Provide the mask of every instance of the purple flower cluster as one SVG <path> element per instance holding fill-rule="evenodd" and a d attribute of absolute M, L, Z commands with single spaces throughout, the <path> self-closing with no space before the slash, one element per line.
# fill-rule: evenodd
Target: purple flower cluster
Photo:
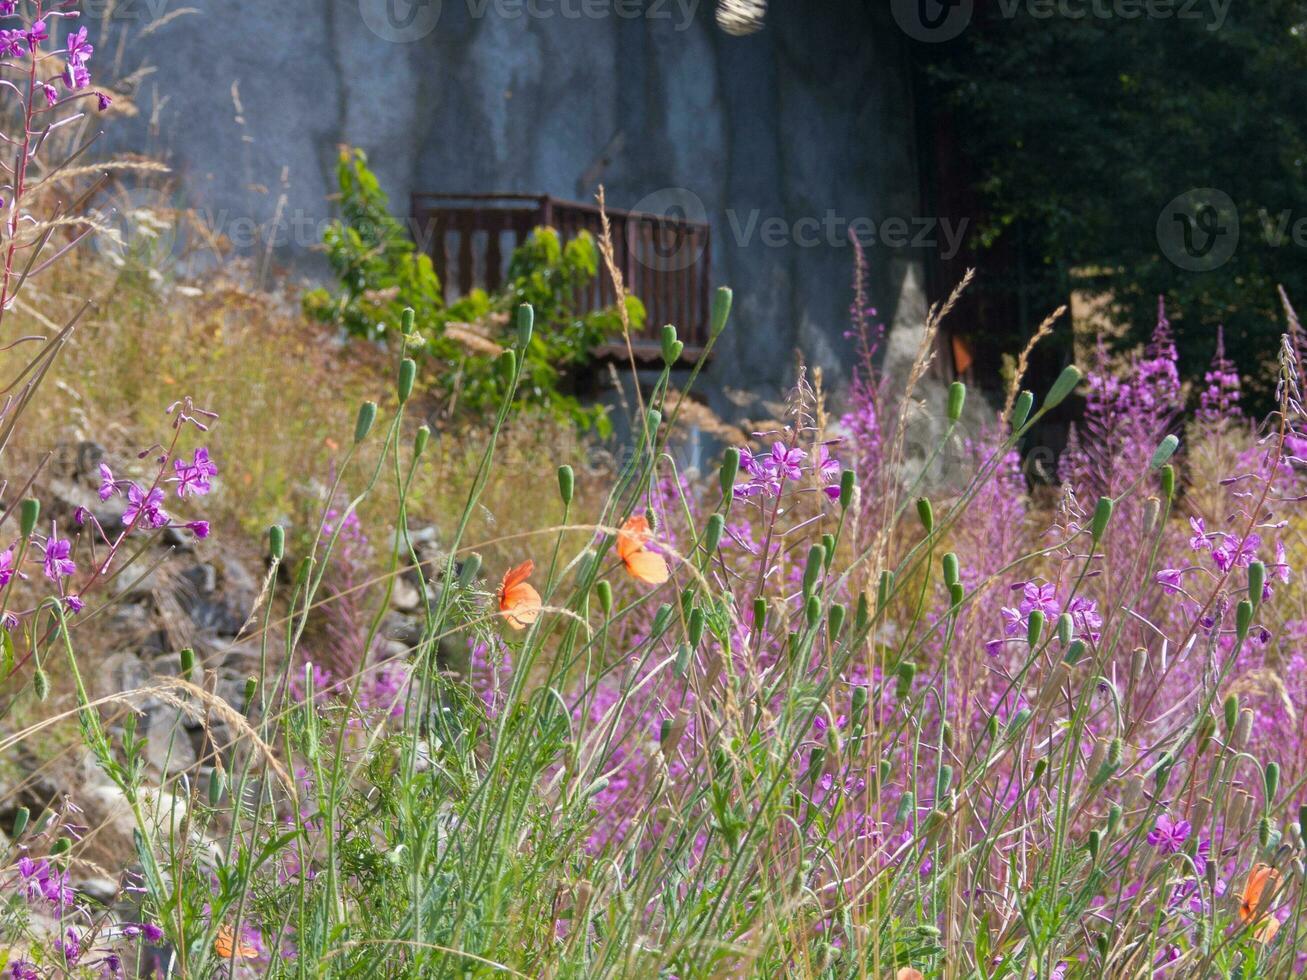
<path fill-rule="evenodd" d="M 0 58 L 22 60 L 31 57 L 44 64 L 48 58 L 62 56 L 61 70 L 55 76 L 33 81 L 30 97 L 40 96 L 48 109 L 60 103 L 60 93 L 54 82 L 60 82 L 68 93 L 76 93 L 88 89 L 91 84 L 89 62 L 95 50 L 94 45 L 89 41 L 87 29 L 83 27 L 68 32 L 63 49 L 43 56 L 39 51 L 52 37 L 47 18 L 70 19 L 80 15 L 76 10 L 49 11 L 24 27 L 0 29 Z M 12 17 L 18 14 L 18 0 L 3 0 L 0 4 L 0 17 Z M 104 92 L 94 92 L 99 110 L 104 112 L 112 103 L 112 99 Z"/>
<path fill-rule="evenodd" d="M 769 452 L 755 454 L 747 448 L 740 449 L 740 470 L 750 478 L 736 486 L 735 495 L 740 498 L 767 497 L 779 497 L 784 491 L 787 482 L 793 485 L 801 484 L 808 472 L 813 473 L 823 493 L 832 500 L 838 500 L 840 495 L 841 463 L 831 455 L 828 444 L 819 444 L 814 458 L 809 463 L 809 454 L 801 448 L 776 441 Z"/>
<path fill-rule="evenodd" d="M 1003 638 L 987 641 L 986 650 L 992 656 L 998 655 L 1005 643 L 1018 639 L 1024 641 L 1027 635 L 1030 616 L 1035 611 L 1041 611 L 1050 625 L 1065 611 L 1071 616 L 1076 635 L 1094 643 L 1099 642 L 1103 621 L 1096 601 L 1079 595 L 1073 596 L 1064 605 L 1058 598 L 1054 584 L 1038 580 L 1015 583 L 1011 590 L 1022 593 L 1016 607 L 1002 607 L 1000 611 L 1003 624 Z"/>

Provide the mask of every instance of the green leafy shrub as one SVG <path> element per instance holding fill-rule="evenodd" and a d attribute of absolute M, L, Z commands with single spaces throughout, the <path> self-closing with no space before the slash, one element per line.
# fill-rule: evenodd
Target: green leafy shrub
<path fill-rule="evenodd" d="M 324 233 L 324 245 L 340 291 L 313 290 L 304 297 L 304 310 L 315 319 L 340 326 L 350 334 L 382 341 L 398 330 L 404 308 L 413 308 L 424 349 L 432 360 L 432 392 L 451 414 L 483 415 L 493 409 L 502 395 L 502 381 L 495 367 L 497 348 L 511 346 L 512 310 L 526 302 L 536 310 L 536 329 L 525 351 L 520 401 L 605 435 L 609 428 L 604 408 L 583 406 L 577 397 L 599 344 L 622 331 L 621 317 L 616 307 L 585 313 L 576 308 L 574 297 L 598 275 L 599 253 L 593 238 L 584 231 L 564 244 L 554 228 L 538 227 L 511 255 L 506 286 L 492 294 L 478 288 L 448 305 L 430 257 L 420 252 L 401 222 L 390 213 L 388 199 L 361 150 L 342 150 L 338 167 L 341 216 Z M 626 301 L 632 330 L 642 329 L 646 318 L 643 304 L 633 296 Z"/>

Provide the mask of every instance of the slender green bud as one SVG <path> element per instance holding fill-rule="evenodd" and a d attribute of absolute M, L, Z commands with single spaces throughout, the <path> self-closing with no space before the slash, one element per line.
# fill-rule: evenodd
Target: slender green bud
<path fill-rule="evenodd" d="M 1121 824 L 1123 813 L 1122 807 L 1118 803 L 1113 803 L 1109 809 L 1107 824 L 1107 831 L 1109 835 L 1114 835 Z"/>
<path fill-rule="evenodd" d="M 1307 805 L 1300 805 L 1298 813 L 1298 820 L 1300 836 L 1307 840 Z M 15 837 L 20 832 L 15 829 Z M 17 827 L 17 820 L 14 825 Z"/>
<path fill-rule="evenodd" d="M 954 381 L 950 386 L 947 405 L 948 418 L 951 423 L 955 423 L 959 421 L 962 415 L 966 399 L 966 385 L 960 381 Z"/>
<path fill-rule="evenodd" d="M 767 616 L 767 602 L 765 597 L 760 596 L 754 599 L 753 606 L 753 627 L 755 631 L 761 632 L 765 627 Z"/>
<path fill-rule="evenodd" d="M 365 401 L 360 407 L 357 414 L 354 435 L 355 444 L 361 443 L 368 435 L 376 419 L 377 413 L 377 406 L 375 402 Z"/>
<path fill-rule="evenodd" d="M 512 385 L 517 372 L 517 359 L 515 351 L 511 349 L 506 349 L 500 355 L 497 362 L 498 371 L 501 382 L 507 387 Z"/>
<path fill-rule="evenodd" d="M 1236 607 L 1236 635 L 1241 642 L 1246 637 L 1252 622 L 1254 609 L 1251 602 L 1247 600 L 1241 600 Z"/>
<path fill-rule="evenodd" d="M 1240 707 L 1239 699 L 1237 694 L 1233 693 L 1227 696 L 1223 704 L 1223 717 L 1227 734 L 1232 733 L 1236 727 L 1239 719 Z"/>
<path fill-rule="evenodd" d="M 684 344 L 678 339 L 676 327 L 671 324 L 663 325 L 661 336 L 661 351 L 665 363 L 669 368 L 679 361 L 683 352 Z"/>
<path fill-rule="evenodd" d="M 482 564 L 482 557 L 479 553 L 471 552 L 464 559 L 459 570 L 458 581 L 461 588 L 468 589 L 474 585 L 480 573 Z"/>
<path fill-rule="evenodd" d="M 896 811 L 895 824 L 901 824 L 907 821 L 915 812 L 915 796 L 911 791 L 907 791 L 902 796 Z"/>
<path fill-rule="evenodd" d="M 850 470 L 844 470 L 841 474 L 839 504 L 842 509 L 847 509 L 851 504 L 856 486 L 856 477 L 854 471 Z"/>
<path fill-rule="evenodd" d="M 1091 863 L 1096 863 L 1100 852 L 1101 842 L 1101 831 L 1094 829 L 1088 833 L 1087 847 L 1090 857 Z"/>
<path fill-rule="evenodd" d="M 1086 645 L 1082 639 L 1076 638 L 1070 644 L 1064 657 L 1064 662 L 1069 666 L 1075 666 L 1080 660 L 1084 654 L 1086 649 Z"/>
<path fill-rule="evenodd" d="M 986 730 L 988 737 L 992 740 L 997 738 L 999 727 L 999 722 L 996 715 L 991 715 L 988 719 L 986 725 Z"/>
<path fill-rule="evenodd" d="M 951 606 L 956 607 L 961 605 L 965 597 L 965 588 L 961 582 L 954 582 L 949 587 Z"/>
<path fill-rule="evenodd" d="M 595 588 L 601 609 L 606 616 L 611 615 L 613 604 L 613 597 L 611 585 L 607 580 L 599 580 L 596 584 Z"/>
<path fill-rule="evenodd" d="M 1274 761 L 1267 763 L 1264 770 L 1264 779 L 1265 797 L 1268 808 L 1273 804 L 1278 791 L 1280 780 L 1280 766 Z"/>
<path fill-rule="evenodd" d="M 30 811 L 26 806 L 22 806 L 16 811 L 11 835 L 14 840 L 21 837 L 27 827 L 30 820 Z M 1306 806 L 1303 811 L 1307 811 Z"/>
<path fill-rule="evenodd" d="M 851 695 L 851 714 L 855 721 L 861 721 L 868 703 L 868 693 L 866 687 L 859 685 L 853 688 Z"/>
<path fill-rule="evenodd" d="M 1023 428 L 1028 419 L 1034 403 L 1034 394 L 1028 390 L 1022 390 L 1014 403 L 1011 421 L 1012 430 L 1017 431 Z"/>
<path fill-rule="evenodd" d="M 917 669 L 915 663 L 906 661 L 899 665 L 897 672 L 896 695 L 899 700 L 904 700 L 909 696 Z"/>
<path fill-rule="evenodd" d="M 847 613 L 845 606 L 836 602 L 830 608 L 828 614 L 828 634 L 831 639 L 836 639 L 840 634 L 844 625 Z"/>
<path fill-rule="evenodd" d="M 225 775 L 219 769 L 215 768 L 211 771 L 208 786 L 208 800 L 210 808 L 216 808 L 220 803 L 224 793 L 225 787 Z"/>
<path fill-rule="evenodd" d="M 805 612 L 806 621 L 809 627 L 815 627 L 821 618 L 821 605 L 819 597 L 815 594 L 809 596 L 806 603 Z"/>
<path fill-rule="evenodd" d="M 1052 410 L 1069 396 L 1080 382 L 1082 378 L 1082 372 L 1074 365 L 1069 365 L 1063 370 L 1050 389 L 1043 406 L 1045 410 Z"/>
<path fill-rule="evenodd" d="M 401 331 L 404 336 L 408 336 L 412 334 L 415 328 L 415 312 L 413 308 L 409 307 L 404 309 L 401 314 Z"/>
<path fill-rule="evenodd" d="M 246 680 L 244 689 L 243 706 L 243 713 L 248 713 L 253 703 L 255 694 L 258 687 L 258 679 L 253 676 L 249 676 Z"/>
<path fill-rule="evenodd" d="M 47 674 L 43 668 L 38 665 L 35 667 L 33 677 L 33 686 L 34 692 L 38 700 L 42 702 L 46 701 L 49 695 L 49 679 Z"/>
<path fill-rule="evenodd" d="M 30 538 L 34 531 L 40 514 L 40 502 L 34 498 L 25 498 L 20 505 L 20 533 L 23 539 Z"/>
<path fill-rule="evenodd" d="M 647 413 L 647 419 L 648 431 L 651 437 L 655 437 L 662 422 L 662 414 L 657 408 L 650 408 Z"/>
<path fill-rule="evenodd" d="M 429 442 L 431 431 L 428 425 L 424 424 L 419 426 L 415 434 L 413 446 L 413 454 L 415 458 L 422 456 Z"/>
<path fill-rule="evenodd" d="M 836 541 L 834 535 L 830 533 L 824 533 L 821 540 L 823 551 L 823 568 L 829 571 L 836 549 Z"/>
<path fill-rule="evenodd" d="M 1113 514 L 1114 504 L 1109 497 L 1100 497 L 1096 506 L 1091 522 L 1091 535 L 1094 542 L 1098 543 L 1101 539 Z"/>
<path fill-rule="evenodd" d="M 688 619 L 687 628 L 687 632 L 689 641 L 692 646 L 697 647 L 701 641 L 706 621 L 704 609 L 696 607 L 691 612 Z"/>
<path fill-rule="evenodd" d="M 889 780 L 892 770 L 892 762 L 888 759 L 882 759 L 879 764 L 878 771 L 880 783 L 883 785 Z"/>
<path fill-rule="evenodd" d="M 817 746 L 810 751 L 807 775 L 808 781 L 813 781 L 818 778 L 823 770 L 825 758 L 825 751 L 823 747 Z"/>
<path fill-rule="evenodd" d="M 561 499 L 565 506 L 569 506 L 572 502 L 574 494 L 575 478 L 573 468 L 569 465 L 565 464 L 558 467 L 557 473 L 558 485 Z"/>
<path fill-rule="evenodd" d="M 673 607 L 670 604 L 664 603 L 658 609 L 655 614 L 652 625 L 652 633 L 655 637 L 660 636 L 665 632 L 671 621 L 674 611 Z"/>
<path fill-rule="evenodd" d="M 1035 761 L 1032 771 L 1032 782 L 1037 784 L 1043 777 L 1048 767 L 1048 759 L 1044 756 Z"/>
<path fill-rule="evenodd" d="M 1063 646 L 1069 645 L 1074 638 L 1074 623 L 1071 615 L 1064 612 L 1058 616 L 1057 633 L 1059 641 Z"/>
<path fill-rule="evenodd" d="M 894 582 L 894 576 L 892 571 L 887 569 L 883 570 L 879 578 L 877 594 L 877 613 L 882 612 L 887 606 L 893 590 Z"/>
<path fill-rule="evenodd" d="M 870 607 L 866 592 L 859 593 L 855 617 L 855 628 L 859 632 L 866 630 L 870 623 L 871 617 Z"/>
<path fill-rule="evenodd" d="M 516 311 L 516 326 L 518 347 L 524 350 L 531 344 L 534 322 L 534 310 L 530 304 L 521 304 Z"/>
<path fill-rule="evenodd" d="M 1159 470 L 1174 454 L 1179 444 L 1178 436 L 1171 434 L 1165 437 L 1157 447 L 1150 461 L 1150 467 L 1154 470 Z"/>
<path fill-rule="evenodd" d="M 1261 560 L 1251 562 L 1248 568 L 1248 587 L 1250 603 L 1255 606 L 1261 603 L 1264 591 L 1266 571 L 1266 566 Z"/>
<path fill-rule="evenodd" d="M 1248 743 L 1251 736 L 1254 720 L 1254 712 L 1247 707 L 1240 710 L 1239 720 L 1232 738 L 1232 742 L 1237 749 L 1243 749 Z"/>
<path fill-rule="evenodd" d="M 942 568 L 945 585 L 949 587 L 960 581 L 960 568 L 958 556 L 952 552 L 944 554 L 942 561 Z"/>
<path fill-rule="evenodd" d="M 588 799 L 596 796 L 601 793 L 608 787 L 611 779 L 607 776 L 601 776 L 592 782 L 587 788 L 584 793 L 584 797 Z"/>
<path fill-rule="evenodd" d="M 935 799 L 941 799 L 947 794 L 952 784 L 953 772 L 953 766 L 946 764 L 940 764 L 936 786 Z"/>
<path fill-rule="evenodd" d="M 689 643 L 683 643 L 678 648 L 676 659 L 674 665 L 674 669 L 678 677 L 684 678 L 687 674 L 690 662 L 692 658 L 694 649 Z"/>
<path fill-rule="evenodd" d="M 825 549 L 820 545 L 813 545 L 810 550 L 803 578 L 803 593 L 805 597 L 812 595 L 820 578 L 824 563 Z"/>
<path fill-rule="evenodd" d="M 924 528 L 928 534 L 932 532 L 934 528 L 934 519 L 933 508 L 928 498 L 924 497 L 919 497 L 916 502 L 916 508 L 918 516 Z"/>
<path fill-rule="evenodd" d="M 1258 821 L 1258 836 L 1259 846 L 1265 850 L 1269 845 L 1271 838 L 1271 827 L 1269 818 L 1263 815 Z"/>
<path fill-rule="evenodd" d="M 705 552 L 710 556 L 716 552 L 724 532 L 725 518 L 721 513 L 713 513 L 706 522 L 702 543 Z"/>
<path fill-rule="evenodd" d="M 269 553 L 273 560 L 278 562 L 284 556 L 285 534 L 284 528 L 280 525 L 274 524 L 268 527 L 268 535 Z"/>
<path fill-rule="evenodd" d="M 403 403 L 407 402 L 412 393 L 416 377 L 417 363 L 411 358 L 404 358 L 401 362 L 397 389 L 399 401 Z"/>
<path fill-rule="evenodd" d="M 724 498 L 728 500 L 732 497 L 740 462 L 740 453 L 737 447 L 728 447 L 724 453 L 722 462 L 719 472 L 719 483 Z"/>
<path fill-rule="evenodd" d="M 731 289 L 724 287 L 719 287 L 714 296 L 711 313 L 710 336 L 714 341 L 725 327 L 730 314 L 733 296 Z"/>
<path fill-rule="evenodd" d="M 1168 463 L 1161 468 L 1161 486 L 1164 494 L 1168 500 L 1173 498 L 1175 494 L 1176 482 L 1176 473 L 1174 467 Z"/>
<path fill-rule="evenodd" d="M 179 653 L 180 667 L 180 673 L 183 678 L 189 678 L 193 671 L 195 664 L 195 651 L 189 647 L 183 647 Z"/>
<path fill-rule="evenodd" d="M 1042 610 L 1036 609 L 1031 611 L 1028 619 L 1027 638 L 1028 644 L 1031 648 L 1038 646 L 1043 633 L 1045 622 L 1045 615 Z"/>
<path fill-rule="evenodd" d="M 50 856 L 57 857 L 66 853 L 71 849 L 71 842 L 69 838 L 61 837 L 54 841 L 49 850 Z"/>

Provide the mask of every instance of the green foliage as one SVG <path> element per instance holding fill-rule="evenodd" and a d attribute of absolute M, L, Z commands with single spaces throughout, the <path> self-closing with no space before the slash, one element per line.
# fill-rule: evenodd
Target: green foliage
<path fill-rule="evenodd" d="M 413 309 L 421 345 L 430 358 L 422 373 L 448 412 L 480 417 L 492 411 L 504 392 L 495 349 L 520 342 L 512 323 L 512 312 L 524 302 L 534 306 L 537 325 L 520 355 L 523 362 L 519 401 L 604 434 L 610 429 L 603 407 L 583 406 L 576 396 L 598 345 L 623 329 L 616 307 L 583 314 L 573 300 L 599 273 L 599 253 L 593 238 L 583 231 L 564 245 L 556 229 L 537 227 L 510 258 L 506 286 L 492 295 L 478 288 L 449 305 L 429 256 L 420 252 L 401 222 L 390 214 L 388 199 L 361 150 L 345 150 L 341 155 L 337 171 L 341 216 L 324 233 L 324 245 L 340 290 L 315 289 L 304 297 L 304 309 L 313 319 L 337 325 L 353 335 L 387 342 L 399 334 L 404 309 Z M 627 312 L 633 330 L 641 330 L 646 319 L 643 303 L 631 296 Z"/>
<path fill-rule="evenodd" d="M 978 6 L 970 27 L 951 43 L 921 46 L 936 97 L 947 107 L 955 135 L 949 146 L 965 148 L 963 171 L 940 178 L 967 180 L 977 198 L 980 223 L 969 235 L 987 272 L 976 288 L 1014 300 L 999 307 L 1020 312 L 1014 334 L 997 336 L 1013 318 L 998 316 L 985 327 L 985 345 L 1014 351 L 1038 322 L 1076 289 L 1108 298 L 1110 318 L 1129 330 L 1126 343 L 1142 340 L 1154 322 L 1157 297 L 1165 294 L 1181 346 L 1183 374 L 1200 378 L 1214 350 L 1217 325 L 1225 324 L 1227 346 L 1263 398 L 1271 388 L 1260 360 L 1274 353 L 1282 319 L 1275 287 L 1283 283 L 1291 298 L 1307 295 L 1307 264 L 1291 233 L 1307 199 L 1307 70 L 1307 6 L 1300 0 L 1273 0 L 1255 4 L 1173 6 L 1174 16 L 1057 16 L 1039 4 Z M 1211 271 L 1189 271 L 1173 263 L 1158 244 L 1158 223 L 1170 201 L 1198 188 L 1215 188 L 1230 196 L 1238 210 L 1239 242 L 1232 258 Z M 1285 213 L 1292 217 L 1282 236 L 1273 233 Z"/>

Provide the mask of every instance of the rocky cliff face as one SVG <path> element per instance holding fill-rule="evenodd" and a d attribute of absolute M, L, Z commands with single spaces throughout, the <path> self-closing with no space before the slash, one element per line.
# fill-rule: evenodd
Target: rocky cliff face
<path fill-rule="evenodd" d="M 895 218 L 911 224 L 920 213 L 912 109 L 904 40 L 888 17 L 863 0 L 773 4 L 764 30 L 745 38 L 717 28 L 709 0 L 219 0 L 161 0 L 120 0 L 116 17 L 127 27 L 130 57 L 154 68 L 135 93 L 141 116 L 109 127 L 112 142 L 137 149 L 147 136 L 172 157 L 186 203 L 239 247 L 261 252 L 271 240 L 275 255 L 311 273 L 318 267 L 310 250 L 327 218 L 337 145 L 346 142 L 366 149 L 398 212 L 407 209 L 410 192 L 514 191 L 589 200 L 602 180 L 615 207 L 671 201 L 702 209 L 714 226 L 714 279 L 736 288 L 736 317 L 711 372 L 719 385 L 766 392 L 792 375 L 794 347 L 831 372 L 848 372 L 849 223 L 877 240 L 869 249 L 873 298 L 886 322 L 917 320 L 922 305 L 919 249 L 880 242 Z"/>

